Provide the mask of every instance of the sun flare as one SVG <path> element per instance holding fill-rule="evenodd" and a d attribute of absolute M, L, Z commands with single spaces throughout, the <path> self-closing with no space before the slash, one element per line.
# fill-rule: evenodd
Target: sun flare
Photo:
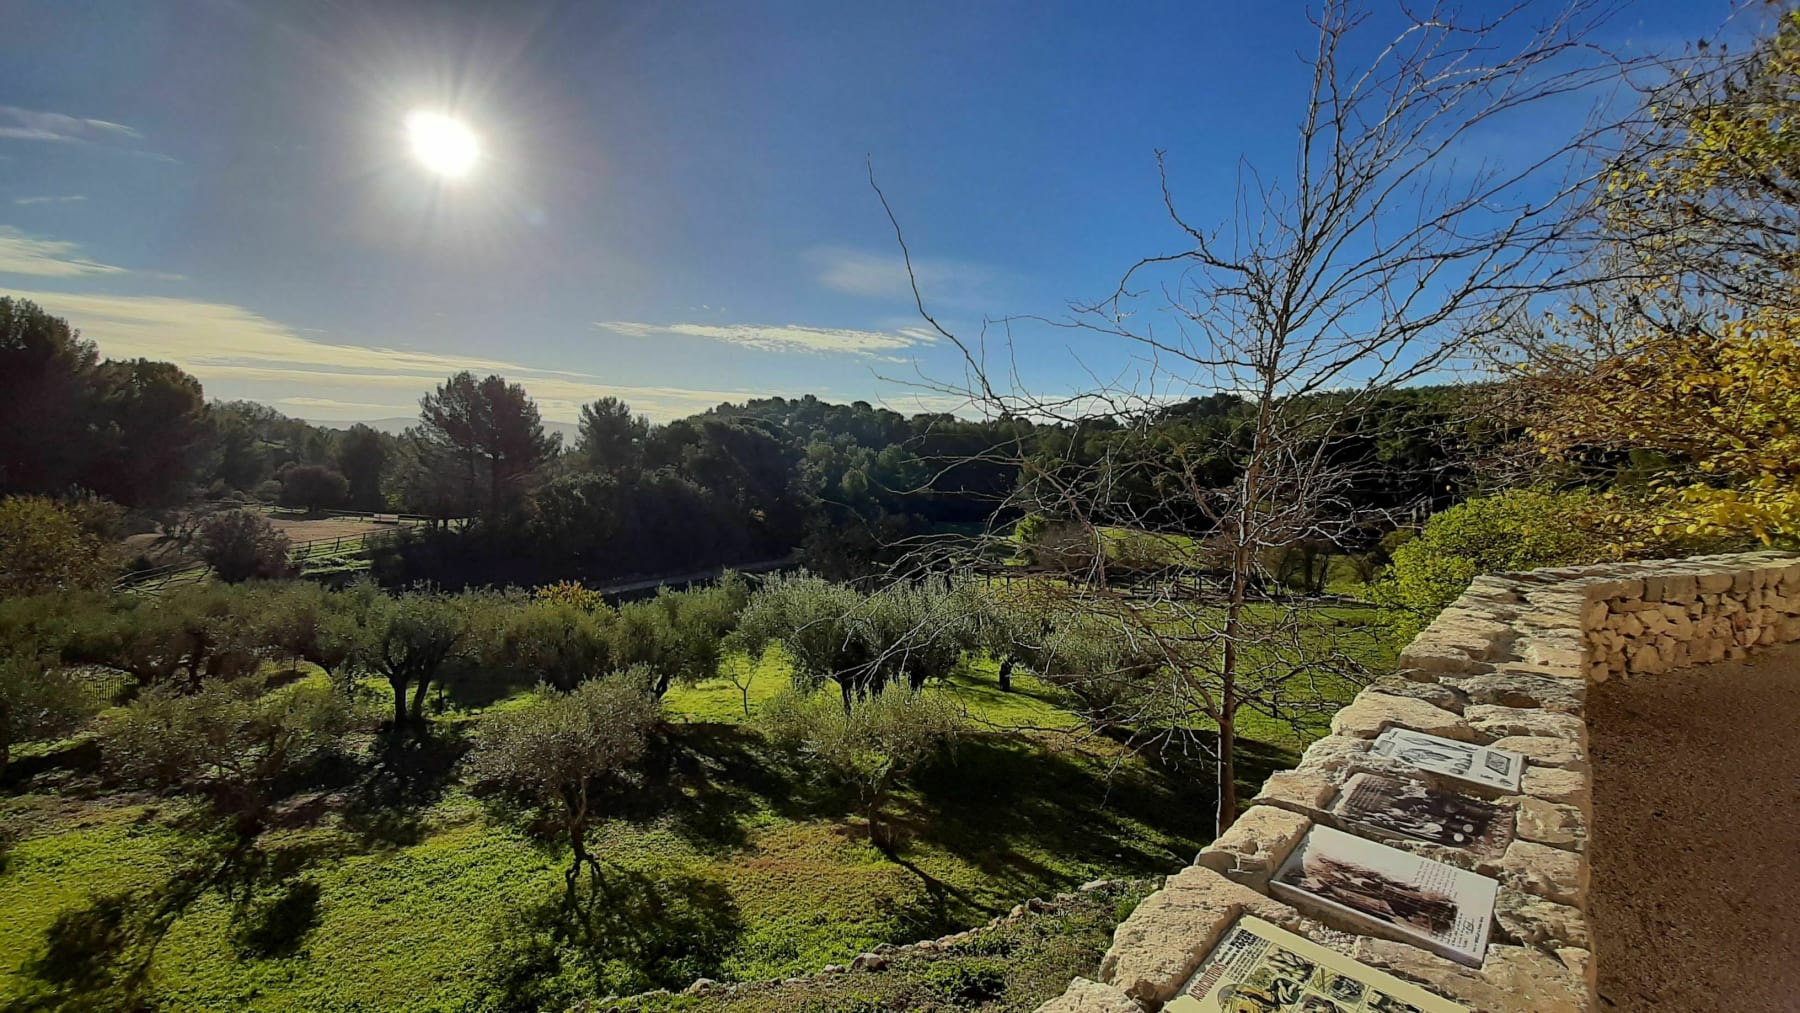
<path fill-rule="evenodd" d="M 467 175 L 481 157 L 481 149 L 477 137 L 464 122 L 439 113 L 419 109 L 408 115 L 405 124 L 412 153 L 422 166 L 434 174 L 448 178 L 459 178 Z"/>

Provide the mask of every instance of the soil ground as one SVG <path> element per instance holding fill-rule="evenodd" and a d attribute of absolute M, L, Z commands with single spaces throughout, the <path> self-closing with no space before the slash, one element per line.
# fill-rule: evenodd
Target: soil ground
<path fill-rule="evenodd" d="M 1786 647 L 1747 660 L 1601 684 L 1589 695 L 1590 751 L 1595 773 L 1592 915 L 1602 1008 L 1626 1010 L 1730 1010 L 1736 1013 L 1795 1010 L 1800 983 L 1800 769 L 1791 736 L 1800 723 L 1800 647 Z"/>

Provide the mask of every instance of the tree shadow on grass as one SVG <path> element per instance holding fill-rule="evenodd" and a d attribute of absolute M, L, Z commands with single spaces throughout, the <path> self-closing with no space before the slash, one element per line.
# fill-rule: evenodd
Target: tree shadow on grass
<path fill-rule="evenodd" d="M 465 737 L 433 727 L 403 735 L 385 734 L 378 739 L 372 761 L 350 792 L 343 814 L 345 827 L 360 837 L 365 846 L 405 846 L 419 843 L 425 836 L 423 815 L 455 783 L 457 763 L 470 747 Z"/>
<path fill-rule="evenodd" d="M 93 897 L 85 907 L 60 913 L 45 932 L 43 951 L 19 970 L 20 990 L 9 1009 L 24 1011 L 133 1010 L 152 1008 L 148 973 L 162 939 L 194 902 L 217 887 L 231 897 L 257 876 L 260 865 L 251 839 L 220 833 L 209 847 L 158 888 L 117 892 Z"/>
<path fill-rule="evenodd" d="M 496 931 L 484 977 L 502 1009 L 563 1009 L 582 999 L 605 994 L 629 994 L 655 988 L 680 989 L 698 978 L 716 975 L 743 933 L 743 921 L 725 885 L 708 877 L 669 872 L 653 875 L 607 867 L 602 877 L 582 880 L 572 897 L 560 890 L 513 912 Z"/>
<path fill-rule="evenodd" d="M 749 818 L 763 811 L 794 819 L 804 819 L 824 813 L 842 813 L 842 799 L 807 790 L 801 773 L 756 730 L 733 724 L 693 723 L 670 726 L 643 765 L 641 781 L 628 789 L 612 789 L 606 801 L 607 813 L 637 822 L 669 820 L 674 830 L 701 850 L 715 852 L 747 846 Z"/>
<path fill-rule="evenodd" d="M 977 866 L 1009 894 L 1020 898 L 1069 885 L 1070 867 L 1117 874 L 1150 875 L 1178 869 L 1212 836 L 1215 802 L 1212 765 L 1194 759 L 1145 751 L 1129 764 L 1078 750 L 1053 750 L 1015 736 L 983 735 L 960 743 L 954 757 L 919 772 L 912 822 L 921 841 L 944 849 Z M 1240 742 L 1239 774 L 1259 785 L 1264 775 L 1291 764 L 1290 755 L 1259 743 Z M 1056 855 L 1061 868 L 1052 867 L 1033 855 Z"/>

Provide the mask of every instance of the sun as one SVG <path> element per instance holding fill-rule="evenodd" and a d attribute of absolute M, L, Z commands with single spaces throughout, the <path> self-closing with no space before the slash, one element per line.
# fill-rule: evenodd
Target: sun
<path fill-rule="evenodd" d="M 405 124 L 412 154 L 429 171 L 445 178 L 461 178 L 470 172 L 482 155 L 479 140 L 466 124 L 447 115 L 425 110 L 416 110 L 406 117 Z"/>

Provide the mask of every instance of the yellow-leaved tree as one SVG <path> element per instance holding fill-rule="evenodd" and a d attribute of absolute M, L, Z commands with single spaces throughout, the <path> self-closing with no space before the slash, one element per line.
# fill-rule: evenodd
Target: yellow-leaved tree
<path fill-rule="evenodd" d="M 1591 463 L 1600 458 L 1641 478 L 1639 504 L 1649 506 L 1650 530 L 1638 532 L 1640 542 L 1753 535 L 1767 542 L 1800 540 L 1800 10 L 1775 13 L 1758 43 L 1740 52 L 1700 49 L 1664 83 L 1648 90 L 1639 114 L 1631 121 L 1592 211 L 1601 242 L 1594 258 L 1596 283 L 1573 293 L 1563 311 L 1536 325 L 1523 388 L 1535 395 L 1529 420 L 1540 449 L 1553 458 Z"/>

